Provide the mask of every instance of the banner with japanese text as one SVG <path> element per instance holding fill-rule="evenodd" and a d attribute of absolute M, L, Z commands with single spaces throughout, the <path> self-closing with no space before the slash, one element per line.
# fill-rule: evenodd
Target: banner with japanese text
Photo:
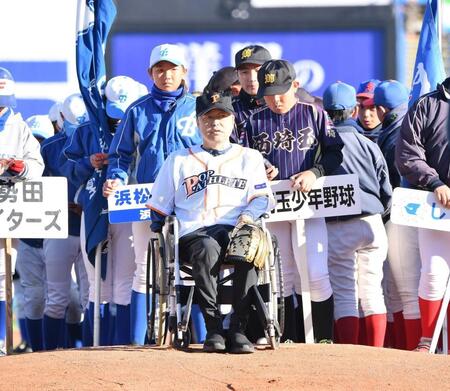
<path fill-rule="evenodd" d="M 293 221 L 299 219 L 305 219 L 336 216 L 351 215 L 356 215 L 361 213 L 361 206 L 358 176 L 354 174 L 349 175 L 327 176 L 319 178 L 315 183 L 311 191 L 307 193 L 303 193 L 292 189 L 292 184 L 291 180 L 272 181 L 271 186 L 277 205 L 271 212 L 267 222 L 286 221 Z"/>
<path fill-rule="evenodd" d="M 393 194 L 391 213 L 391 221 L 395 224 L 423 228 L 445 231 L 450 232 L 450 210 L 443 207 L 437 202 L 435 195 L 431 192 L 419 190 L 402 188 L 395 188 Z"/>
<path fill-rule="evenodd" d="M 67 179 L 63 177 L 43 177 L 38 179 L 12 184 L 0 184 L 0 238 L 68 238 L 68 222 Z"/>
<path fill-rule="evenodd" d="M 154 184 L 137 184 L 133 185 L 122 186 L 115 191 L 108 199 L 109 222 L 112 224 L 140 221 L 145 221 L 150 220 L 150 209 L 145 206 L 151 195 L 151 189 Z"/>

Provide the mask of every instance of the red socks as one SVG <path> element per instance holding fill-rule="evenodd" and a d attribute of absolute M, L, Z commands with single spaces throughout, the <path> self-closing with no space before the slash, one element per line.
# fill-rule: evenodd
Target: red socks
<path fill-rule="evenodd" d="M 421 320 L 422 336 L 428 338 L 432 338 L 434 330 L 439 313 L 440 308 L 443 300 L 438 300 L 432 301 L 423 299 L 419 297 L 419 304 L 421 316 Z"/>
<path fill-rule="evenodd" d="M 406 348 L 405 325 L 404 324 L 403 311 L 398 311 L 400 312 L 393 313 L 394 321 L 394 344 L 394 348 L 403 350 L 407 349 Z"/>
<path fill-rule="evenodd" d="M 335 322 L 338 339 L 339 343 L 344 344 L 358 344 L 359 326 L 359 317 L 344 317 L 339 319 Z"/>
<path fill-rule="evenodd" d="M 386 326 L 387 314 L 375 314 L 365 317 L 364 320 L 366 331 L 366 345 L 370 346 L 379 347 L 383 347 L 384 339 L 386 330 Z"/>
<path fill-rule="evenodd" d="M 405 332 L 406 338 L 406 350 L 414 350 L 418 345 L 421 335 L 421 319 L 404 319 Z"/>

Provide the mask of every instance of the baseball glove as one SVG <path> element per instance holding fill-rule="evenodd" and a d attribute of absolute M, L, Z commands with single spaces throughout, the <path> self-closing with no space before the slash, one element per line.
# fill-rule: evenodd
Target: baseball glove
<path fill-rule="evenodd" d="M 246 262 L 253 263 L 256 267 L 260 269 L 264 267 L 265 261 L 269 254 L 269 245 L 267 241 L 267 236 L 262 228 L 255 224 L 246 223 L 237 226 L 233 233 L 227 249 L 225 258 L 227 262 L 231 263 L 242 262 Z"/>

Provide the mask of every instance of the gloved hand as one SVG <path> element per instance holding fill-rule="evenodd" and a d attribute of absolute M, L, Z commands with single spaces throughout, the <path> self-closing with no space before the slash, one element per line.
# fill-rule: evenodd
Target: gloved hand
<path fill-rule="evenodd" d="M 11 159 L 9 166 L 7 170 L 10 175 L 15 176 L 19 175 L 24 172 L 25 166 L 25 162 L 22 160 L 17 160 L 13 159 L 12 161 Z"/>

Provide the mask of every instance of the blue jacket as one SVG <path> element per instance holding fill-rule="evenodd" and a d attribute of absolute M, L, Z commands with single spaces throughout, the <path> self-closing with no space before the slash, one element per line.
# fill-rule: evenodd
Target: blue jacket
<path fill-rule="evenodd" d="M 397 140 L 404 117 L 407 111 L 407 105 L 406 103 L 393 109 L 389 112 L 387 114 L 383 121 L 381 130 L 377 142 L 385 158 L 388 165 L 390 181 L 393 188 L 399 187 L 401 183 L 400 174 L 395 161 L 395 149 Z"/>
<path fill-rule="evenodd" d="M 95 170 L 90 163 L 90 156 L 93 154 L 108 151 L 109 144 L 102 147 L 99 140 L 100 138 L 98 129 L 89 122 L 85 122 L 77 128 L 67 140 L 61 153 L 59 162 L 61 171 L 71 182 L 78 190 L 77 201 L 82 207 L 84 211 L 87 203 L 87 198 L 93 197 L 92 190 L 92 186 L 89 185 L 89 181 L 94 175 Z M 112 136 L 108 135 L 110 139 Z"/>
<path fill-rule="evenodd" d="M 128 108 L 114 137 L 109 152 L 109 164 L 106 178 L 113 179 L 119 179 L 126 183 L 153 183 L 162 164 L 170 153 L 179 149 L 189 147 L 193 145 L 200 144 L 202 140 L 196 124 L 195 97 L 185 91 L 165 113 L 149 94 L 139 99 Z"/>
<path fill-rule="evenodd" d="M 43 176 L 63 176 L 69 179 L 61 169 L 59 161 L 59 157 L 68 138 L 65 132 L 63 131 L 43 141 L 41 145 L 41 153 L 45 166 Z M 69 210 L 69 235 L 79 236 L 80 232 L 80 224 L 81 216 L 73 211 Z M 77 189 L 77 187 L 68 180 L 68 200 L 69 204 L 74 204 L 74 199 Z"/>
<path fill-rule="evenodd" d="M 335 128 L 339 134 L 344 144 L 342 151 L 343 155 L 343 161 L 339 168 L 333 173 L 334 175 L 343 174 L 357 174 L 359 178 L 359 184 L 361 191 L 361 206 L 363 215 L 380 214 L 386 214 L 390 208 L 392 192 L 392 189 L 389 181 L 388 168 L 387 164 L 379 147 L 372 141 L 362 135 L 362 131 L 354 120 L 349 119 L 335 125 Z M 355 216 L 348 216 L 349 219 Z"/>

